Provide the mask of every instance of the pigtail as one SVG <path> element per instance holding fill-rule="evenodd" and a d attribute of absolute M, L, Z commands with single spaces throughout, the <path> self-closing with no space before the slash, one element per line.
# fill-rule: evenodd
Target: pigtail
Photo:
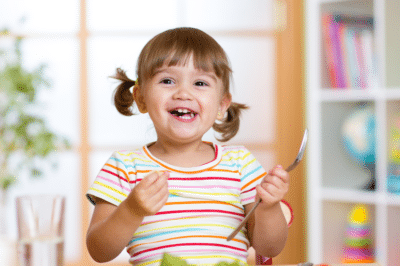
<path fill-rule="evenodd" d="M 228 141 L 236 135 L 239 129 L 240 121 L 240 117 L 242 110 L 248 109 L 249 107 L 247 105 L 238 103 L 233 103 L 233 101 L 227 110 L 227 114 L 221 122 L 222 123 L 214 123 L 213 128 L 216 132 L 218 132 L 222 134 L 222 138 L 220 139 L 217 138 L 219 141 L 224 142 Z"/>
<path fill-rule="evenodd" d="M 125 71 L 120 68 L 117 68 L 116 73 L 116 75 L 111 77 L 120 81 L 121 82 L 115 90 L 113 96 L 114 100 L 114 104 L 119 112 L 120 113 L 126 116 L 130 116 L 134 114 L 132 111 L 132 108 L 134 103 L 134 99 L 133 94 L 130 90 L 130 88 L 134 86 L 136 82 L 128 78 L 125 72 Z"/>

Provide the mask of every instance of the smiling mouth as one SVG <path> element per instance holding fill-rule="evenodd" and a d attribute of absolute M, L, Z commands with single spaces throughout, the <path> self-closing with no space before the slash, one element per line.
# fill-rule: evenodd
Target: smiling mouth
<path fill-rule="evenodd" d="M 191 110 L 182 108 L 178 108 L 168 112 L 172 114 L 172 115 L 178 117 L 182 119 L 186 119 L 188 120 L 194 118 L 197 114 L 197 113 Z"/>

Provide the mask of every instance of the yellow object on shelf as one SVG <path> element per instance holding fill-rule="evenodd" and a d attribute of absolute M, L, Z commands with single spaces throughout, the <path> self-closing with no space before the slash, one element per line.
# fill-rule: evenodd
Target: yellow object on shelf
<path fill-rule="evenodd" d="M 375 261 L 374 256 L 374 251 L 372 245 L 371 233 L 371 229 L 369 223 L 369 214 L 367 206 L 360 204 L 356 204 L 353 208 L 349 214 L 348 221 L 348 225 L 346 229 L 346 233 L 341 261 L 343 263 L 371 263 Z"/>
<path fill-rule="evenodd" d="M 367 210 L 365 206 L 363 205 L 357 205 L 352 211 L 350 214 L 350 222 L 356 224 L 365 224 L 367 221 Z"/>

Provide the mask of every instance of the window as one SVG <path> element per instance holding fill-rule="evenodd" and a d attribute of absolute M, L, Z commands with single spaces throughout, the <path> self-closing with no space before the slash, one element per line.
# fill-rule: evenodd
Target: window
<path fill-rule="evenodd" d="M 135 148 L 157 139 L 148 115 L 125 117 L 117 112 L 112 102 L 112 94 L 116 84 L 109 76 L 114 74 L 116 66 L 125 69 L 131 79 L 135 79 L 136 60 L 144 44 L 156 34 L 167 29 L 183 26 L 197 27 L 212 35 L 226 51 L 231 62 L 233 71 L 233 100 L 247 104 L 252 108 L 244 113 L 239 134 L 228 143 L 246 145 L 267 169 L 274 165 L 275 155 L 273 150 L 276 139 L 276 108 L 275 104 L 276 64 L 276 39 L 274 28 L 273 0 L 206 0 L 202 1 L 164 0 L 133 1 L 127 0 L 80 0 L 58 1 L 42 0 L 38 1 L 17 0 L 0 2 L 0 29 L 7 27 L 13 36 L 24 35 L 23 48 L 24 64 L 28 68 L 47 63 L 46 75 L 52 80 L 52 88 L 43 92 L 40 97 L 43 102 L 41 110 L 51 126 L 56 132 L 69 138 L 74 146 L 72 150 L 58 154 L 59 168 L 54 172 L 50 172 L 42 179 L 36 181 L 23 175 L 12 191 L 11 200 L 20 194 L 57 193 L 67 195 L 67 216 L 65 240 L 66 263 L 80 263 L 86 259 L 84 239 L 92 208 L 83 195 L 104 163 L 114 150 Z M 115 261 L 126 263 L 128 255 L 124 253 Z M 204 139 L 210 141 L 216 141 L 211 130 Z M 15 214 L 9 213 L 9 224 L 14 225 Z M 7 42 L 2 37 L 0 46 Z M 16 234 L 16 227 L 10 230 Z"/>

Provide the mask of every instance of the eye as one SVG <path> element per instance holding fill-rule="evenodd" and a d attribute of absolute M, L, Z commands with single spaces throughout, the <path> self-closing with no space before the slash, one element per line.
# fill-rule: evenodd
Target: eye
<path fill-rule="evenodd" d="M 199 81 L 195 82 L 195 85 L 198 86 L 208 86 L 208 83 L 207 83 L 203 81 Z"/>
<path fill-rule="evenodd" d="M 160 83 L 165 84 L 173 84 L 173 80 L 169 78 L 165 78 L 161 80 Z"/>

